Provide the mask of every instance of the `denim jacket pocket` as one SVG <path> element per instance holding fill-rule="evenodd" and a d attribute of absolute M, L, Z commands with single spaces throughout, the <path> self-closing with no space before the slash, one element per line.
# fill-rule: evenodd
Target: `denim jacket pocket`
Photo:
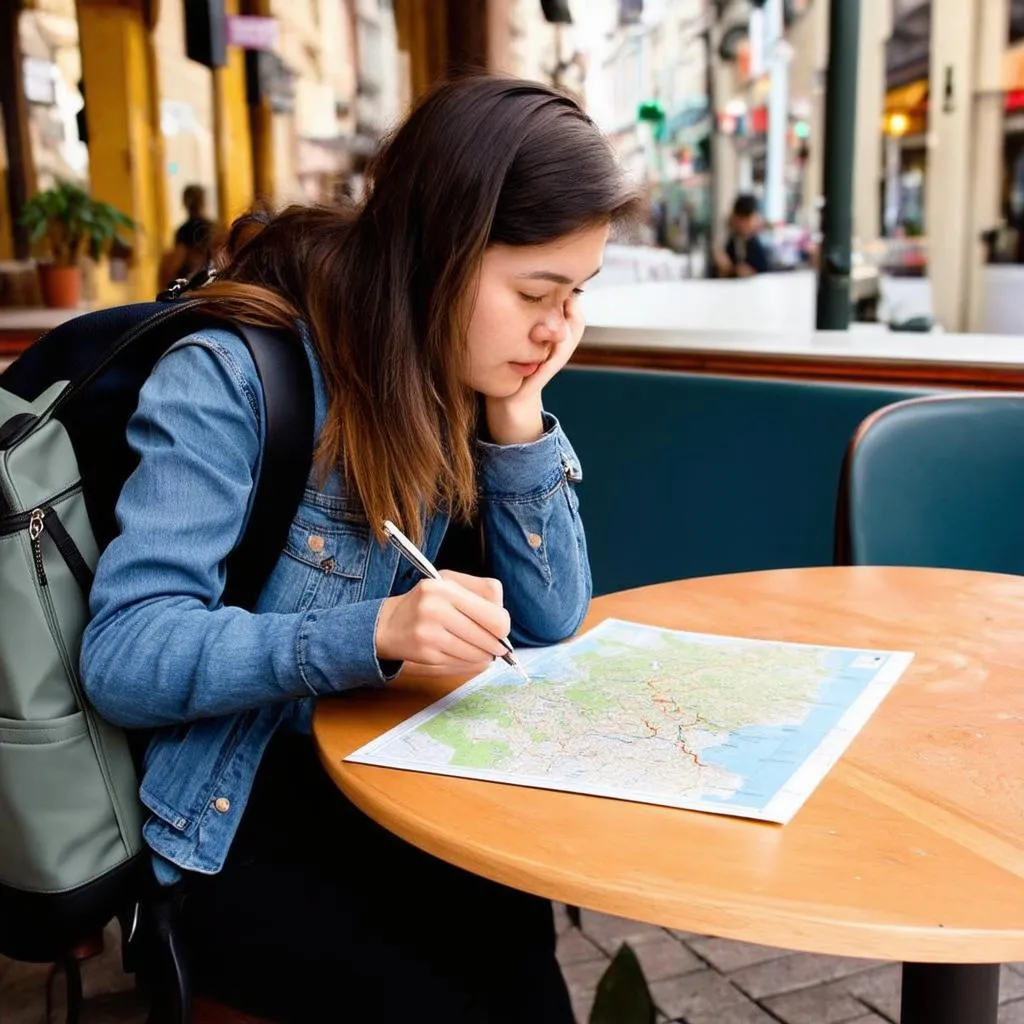
<path fill-rule="evenodd" d="M 357 602 L 362 599 L 371 545 L 367 523 L 346 502 L 307 490 L 289 531 L 284 551 L 265 588 L 260 610 L 293 612 Z"/>

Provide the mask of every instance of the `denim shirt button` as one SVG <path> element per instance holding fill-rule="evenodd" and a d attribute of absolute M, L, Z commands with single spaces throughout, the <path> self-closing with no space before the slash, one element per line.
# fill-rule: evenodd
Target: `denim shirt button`
<path fill-rule="evenodd" d="M 227 813 L 230 809 L 231 804 L 229 799 L 225 797 L 219 797 L 214 800 L 213 804 L 214 808 L 217 812 L 222 814 Z"/>
<path fill-rule="evenodd" d="M 538 549 L 542 543 L 542 538 L 538 533 L 527 533 L 527 544 L 533 549 Z"/>

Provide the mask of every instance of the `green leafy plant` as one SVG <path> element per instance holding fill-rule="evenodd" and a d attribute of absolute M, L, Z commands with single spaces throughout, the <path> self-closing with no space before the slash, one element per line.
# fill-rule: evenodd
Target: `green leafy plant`
<path fill-rule="evenodd" d="M 54 187 L 38 192 L 24 204 L 18 222 L 28 229 L 31 244 L 47 249 L 55 266 L 75 266 L 83 252 L 98 260 L 112 245 L 129 246 L 124 233 L 136 230 L 134 221 L 111 204 L 95 200 L 81 186 L 61 180 Z"/>
<path fill-rule="evenodd" d="M 656 1010 L 646 979 L 636 955 L 629 945 L 624 943 L 599 981 L 594 1004 L 589 1019 L 589 1024 L 655 1024 Z"/>

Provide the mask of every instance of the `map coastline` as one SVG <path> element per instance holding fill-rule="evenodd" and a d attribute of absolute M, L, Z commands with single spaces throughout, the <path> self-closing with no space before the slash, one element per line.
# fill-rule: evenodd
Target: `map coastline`
<path fill-rule="evenodd" d="M 533 681 L 524 684 L 501 662 L 345 758 L 355 762 L 587 794 L 779 822 L 787 822 L 823 778 L 910 663 L 910 653 L 787 643 L 675 631 L 611 619 L 565 644 L 522 654 Z"/>

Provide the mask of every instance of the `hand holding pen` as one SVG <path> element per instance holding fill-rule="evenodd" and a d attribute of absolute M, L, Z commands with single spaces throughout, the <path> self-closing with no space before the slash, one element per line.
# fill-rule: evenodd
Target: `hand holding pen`
<path fill-rule="evenodd" d="M 529 678 L 516 658 L 507 637 L 511 626 L 509 615 L 502 606 L 502 591 L 500 581 L 456 573 L 439 572 L 393 523 L 385 520 L 384 527 L 390 543 L 426 577 L 408 593 L 385 600 L 377 624 L 376 642 L 378 657 L 384 660 L 412 661 L 427 665 L 470 664 L 501 657 L 525 679 Z"/>

